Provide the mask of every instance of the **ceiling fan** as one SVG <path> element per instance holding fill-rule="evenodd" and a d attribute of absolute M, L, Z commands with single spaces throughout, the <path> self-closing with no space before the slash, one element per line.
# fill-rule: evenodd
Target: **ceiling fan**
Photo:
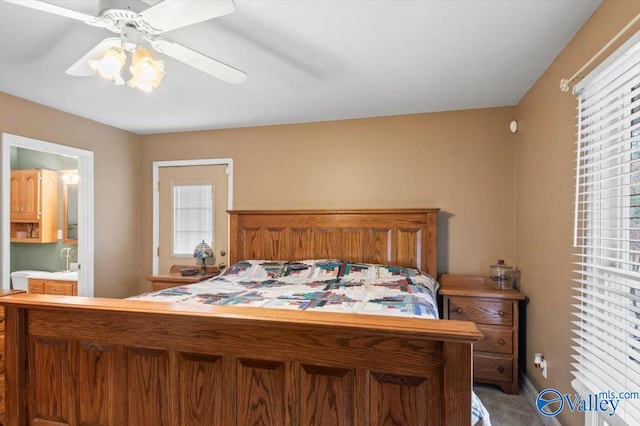
<path fill-rule="evenodd" d="M 240 83 L 246 80 L 247 76 L 244 72 L 173 41 L 157 37 L 166 32 L 232 13 L 236 9 L 232 0 L 99 0 L 99 15 L 95 16 L 39 0 L 5 0 L 7 2 L 80 21 L 92 26 L 106 28 L 120 37 L 107 37 L 66 70 L 67 74 L 75 76 L 88 76 L 96 74 L 96 60 L 115 50 L 123 59 L 125 51 L 131 53 L 133 63 L 136 59 L 136 51 L 146 42 L 156 51 L 180 61 L 203 72 L 228 83 Z M 155 61 L 160 63 L 162 75 L 160 79 L 164 76 L 163 61 Z M 120 78 L 118 69 L 117 84 Z M 150 58 L 148 50 L 145 55 Z M 145 9 L 146 4 L 151 6 Z"/>

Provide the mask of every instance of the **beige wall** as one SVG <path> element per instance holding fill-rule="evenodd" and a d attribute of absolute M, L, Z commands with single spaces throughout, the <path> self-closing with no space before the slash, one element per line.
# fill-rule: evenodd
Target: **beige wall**
<path fill-rule="evenodd" d="M 138 288 L 139 258 L 139 187 L 139 136 L 0 92 L 0 132 L 7 133 L 79 148 L 94 152 L 95 207 L 95 296 L 122 297 L 135 294 Z"/>
<path fill-rule="evenodd" d="M 234 209 L 438 207 L 442 209 L 439 222 L 439 272 L 486 273 L 489 265 L 501 257 L 512 263 L 515 255 L 514 216 L 514 138 L 507 126 L 514 115 L 514 108 L 502 108 L 315 123 L 142 136 L 140 177 L 141 185 L 141 217 L 150 219 L 152 210 L 151 188 L 151 166 L 153 161 L 205 158 L 234 158 Z M 141 278 L 151 272 L 152 225 L 150 221 L 143 221 L 141 232 Z M 148 284 L 141 280 L 141 290 L 148 290 Z"/>
<path fill-rule="evenodd" d="M 527 375 L 538 389 L 554 388 L 563 392 L 571 392 L 571 370 L 572 306 L 574 299 L 572 265 L 573 260 L 572 235 L 575 153 L 575 128 L 576 102 L 571 93 L 563 93 L 558 89 L 561 78 L 569 78 L 636 15 L 640 12 L 640 1 L 608 0 L 603 3 L 572 41 L 527 94 L 516 109 L 521 127 L 516 139 L 516 219 L 517 263 L 522 272 L 522 291 L 530 298 L 527 310 Z M 534 352 L 542 352 L 548 362 L 548 378 L 544 379 L 533 367 Z M 566 425 L 582 425 L 582 416 L 564 409 L 559 419 Z"/>

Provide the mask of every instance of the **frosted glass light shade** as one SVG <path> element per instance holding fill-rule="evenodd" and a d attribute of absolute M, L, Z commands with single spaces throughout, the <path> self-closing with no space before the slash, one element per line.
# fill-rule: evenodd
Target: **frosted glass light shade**
<path fill-rule="evenodd" d="M 92 69 L 100 74 L 100 76 L 108 80 L 113 81 L 118 85 L 122 85 L 125 83 L 120 74 L 122 68 L 126 61 L 126 54 L 120 49 L 110 48 L 105 51 L 104 56 L 98 60 L 88 60 L 89 64 Z"/>
<path fill-rule="evenodd" d="M 138 47 L 132 54 L 131 65 L 129 69 L 132 74 L 132 78 L 126 83 L 131 87 L 137 88 L 146 92 L 149 92 L 159 86 L 165 74 L 164 71 L 164 62 L 160 60 L 154 60 L 148 50 L 142 47 Z"/>

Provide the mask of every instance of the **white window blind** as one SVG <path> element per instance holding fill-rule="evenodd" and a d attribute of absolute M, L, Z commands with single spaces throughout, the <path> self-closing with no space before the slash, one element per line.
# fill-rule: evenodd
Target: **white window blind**
<path fill-rule="evenodd" d="M 213 199 L 213 187 L 210 185 L 174 185 L 173 190 L 173 255 L 192 256 L 194 249 L 200 242 L 204 241 L 211 245 L 213 238 L 214 231 L 213 226 L 214 221 L 213 216 L 214 212 Z"/>
<path fill-rule="evenodd" d="M 575 230 L 575 245 L 578 249 L 576 301 L 574 305 L 575 325 L 573 373 L 577 382 L 573 386 L 581 392 L 597 393 L 605 391 L 622 392 L 640 392 L 640 42 L 636 36 L 578 87 L 578 123 Z M 614 419 L 603 413 L 607 420 L 617 424 L 636 424 L 640 416 L 640 399 L 621 400 Z"/>

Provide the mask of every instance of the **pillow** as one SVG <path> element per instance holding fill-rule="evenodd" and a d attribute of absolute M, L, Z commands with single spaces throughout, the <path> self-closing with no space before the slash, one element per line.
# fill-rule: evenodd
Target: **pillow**
<path fill-rule="evenodd" d="M 322 260 L 314 261 L 313 270 L 309 277 L 325 280 L 338 278 L 343 262 L 339 260 L 333 259 L 324 259 Z"/>

